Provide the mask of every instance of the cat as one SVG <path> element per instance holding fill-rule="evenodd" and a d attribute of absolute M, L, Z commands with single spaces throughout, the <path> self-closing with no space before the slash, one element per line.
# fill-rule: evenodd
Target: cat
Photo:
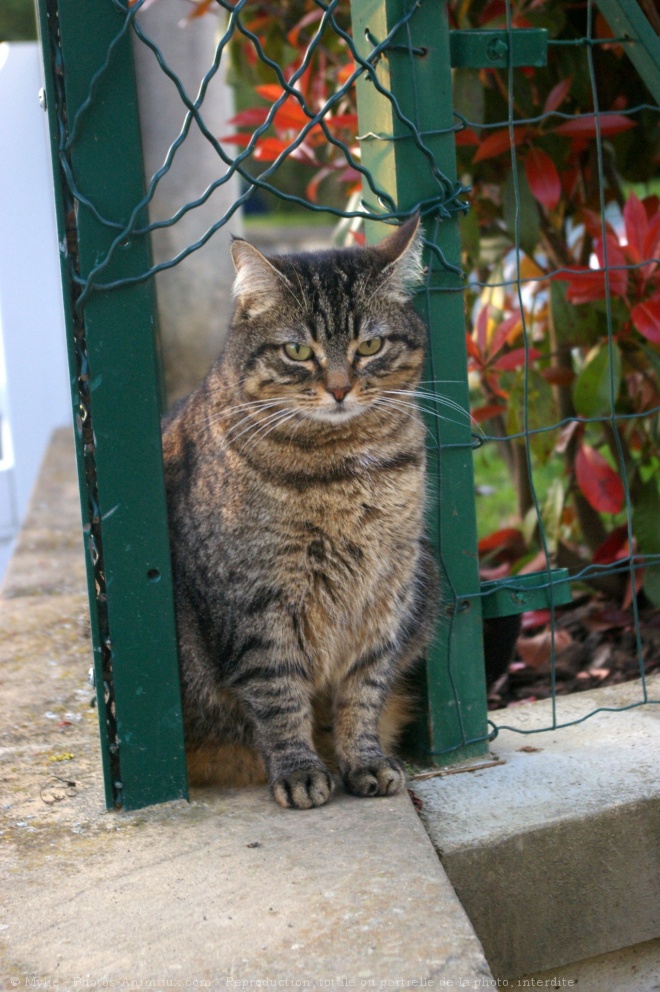
<path fill-rule="evenodd" d="M 406 680 L 423 659 L 434 627 L 438 582 L 432 552 L 424 534 L 425 474 L 424 427 L 413 397 L 424 366 L 426 327 L 412 306 L 411 292 L 422 276 L 420 219 L 414 216 L 376 246 L 266 257 L 244 239 L 233 240 L 235 313 L 223 351 L 201 384 L 164 424 L 163 440 L 188 766 L 191 782 L 229 785 L 268 782 L 274 799 L 283 807 L 308 808 L 326 804 L 335 786 L 330 769 L 337 767 L 347 792 L 359 796 L 393 795 L 405 786 L 404 768 L 390 752 L 411 715 Z"/>

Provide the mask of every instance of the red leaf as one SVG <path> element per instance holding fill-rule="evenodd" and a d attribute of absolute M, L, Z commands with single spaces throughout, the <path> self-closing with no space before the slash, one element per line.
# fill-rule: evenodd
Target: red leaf
<path fill-rule="evenodd" d="M 627 253 L 634 263 L 642 262 L 644 245 L 648 229 L 648 221 L 644 205 L 632 192 L 626 202 L 623 209 L 623 215 L 625 223 L 627 245 Z"/>
<path fill-rule="evenodd" d="M 479 349 L 482 355 L 487 354 L 487 346 L 488 316 L 489 306 L 486 305 L 481 308 L 477 317 L 475 328 L 476 332 L 476 338 Z"/>
<path fill-rule="evenodd" d="M 503 355 L 493 364 L 492 368 L 501 371 L 510 371 L 520 367 L 525 364 L 525 348 L 516 348 Z M 533 348 L 529 348 L 528 353 L 530 362 L 531 362 L 541 357 L 541 352 Z"/>
<path fill-rule="evenodd" d="M 549 209 L 554 209 L 558 204 L 561 194 L 561 183 L 558 171 L 550 156 L 539 148 L 531 147 L 525 158 L 525 170 L 527 179 L 531 192 L 538 201 Z"/>
<path fill-rule="evenodd" d="M 357 114 L 348 113 L 325 118 L 327 125 L 332 128 L 340 128 L 349 129 L 352 131 L 356 131 L 358 121 Z"/>
<path fill-rule="evenodd" d="M 542 377 L 550 384 L 558 386 L 567 386 L 572 384 L 576 377 L 575 373 L 570 369 L 557 366 L 552 366 L 541 371 Z"/>
<path fill-rule="evenodd" d="M 628 539 L 628 528 L 625 524 L 615 528 L 601 545 L 594 552 L 592 560 L 594 564 L 609 564 L 617 560 L 622 549 L 627 545 Z"/>
<path fill-rule="evenodd" d="M 581 211 L 581 216 L 587 230 L 594 240 L 601 239 L 603 234 L 602 215 L 584 206 Z M 614 235 L 615 233 L 610 223 L 606 219 L 605 228 L 605 233 Z"/>
<path fill-rule="evenodd" d="M 309 124 L 310 119 L 299 104 L 288 100 L 285 104 L 278 108 L 273 119 L 273 124 L 276 129 L 281 130 L 299 130 Z M 310 132 L 306 137 L 310 138 Z"/>
<path fill-rule="evenodd" d="M 488 552 L 497 551 L 500 553 L 506 553 L 506 557 L 512 555 L 517 556 L 523 552 L 525 547 L 525 541 L 522 533 L 519 529 L 507 527 L 497 530 L 479 540 L 478 545 L 478 550 L 480 554 Z"/>
<path fill-rule="evenodd" d="M 244 146 L 248 144 L 251 139 L 252 135 L 247 133 L 238 133 L 233 135 L 221 136 L 217 140 L 223 144 L 234 144 Z"/>
<path fill-rule="evenodd" d="M 264 123 L 269 112 L 267 108 L 249 108 L 235 115 L 226 123 L 240 127 L 255 127 Z"/>
<path fill-rule="evenodd" d="M 479 407 L 472 410 L 472 419 L 478 423 L 481 423 L 497 415 L 506 411 L 506 406 L 501 404 L 488 404 Z"/>
<path fill-rule="evenodd" d="M 551 611 L 548 609 L 539 609 L 541 610 L 528 611 L 522 614 L 521 628 L 526 631 L 545 626 L 551 619 Z"/>
<path fill-rule="evenodd" d="M 552 129 L 554 133 L 573 138 L 591 138 L 597 136 L 597 120 L 596 115 L 587 115 L 568 120 Z M 632 121 L 626 116 L 618 114 L 611 114 L 600 117 L 600 135 L 605 136 L 611 136 L 622 132 L 636 126 L 636 122 Z"/>
<path fill-rule="evenodd" d="M 340 68 L 337 73 L 337 81 L 340 86 L 344 85 L 351 76 L 356 70 L 355 62 L 352 59 L 350 62 Z"/>
<path fill-rule="evenodd" d="M 469 128 L 464 128 L 456 132 L 455 139 L 456 146 L 464 146 L 468 145 L 475 146 L 480 144 L 479 139 L 473 129 Z"/>
<path fill-rule="evenodd" d="M 470 334 L 466 332 L 466 350 L 471 357 L 477 360 L 482 364 L 482 355 L 478 345 L 471 336 Z"/>
<path fill-rule="evenodd" d="M 509 335 L 519 324 L 522 325 L 522 321 L 520 311 L 514 311 L 507 317 L 502 320 L 492 338 L 489 349 L 489 359 L 492 359 L 502 348 L 506 342 Z"/>
<path fill-rule="evenodd" d="M 625 265 L 625 259 L 621 250 L 612 240 L 608 238 L 608 265 L 609 273 L 607 283 L 605 277 L 602 245 L 597 246 L 596 251 L 601 267 L 597 269 L 582 269 L 563 274 L 559 278 L 563 281 L 568 282 L 567 297 L 568 302 L 578 304 L 606 298 L 608 284 L 611 296 L 625 296 L 628 288 L 628 271 L 624 268 L 617 268 Z"/>
<path fill-rule="evenodd" d="M 255 91 L 264 99 L 271 103 L 274 103 L 284 95 L 284 91 L 279 84 L 264 84 L 255 87 Z"/>
<path fill-rule="evenodd" d="M 660 258 L 660 213 L 656 207 L 656 212 L 651 215 L 648 220 L 648 227 L 642 251 L 642 258 L 650 260 Z M 655 268 L 657 263 L 651 263 L 642 269 L 645 279 Z"/>
<path fill-rule="evenodd" d="M 655 344 L 660 344 L 660 297 L 656 297 L 637 304 L 631 311 L 631 318 L 635 327 L 642 335 Z"/>
<path fill-rule="evenodd" d="M 474 163 L 487 159 L 495 157 L 511 149 L 511 139 L 508 127 L 491 133 L 481 142 L 473 160 Z M 525 140 L 526 134 L 526 129 L 516 128 L 514 131 L 514 144 L 516 145 Z"/>
<path fill-rule="evenodd" d="M 289 148 L 289 144 L 285 141 L 275 138 L 264 138 L 259 142 L 254 151 L 254 156 L 255 160 L 264 161 L 275 161 L 279 156 L 283 152 Z"/>
<path fill-rule="evenodd" d="M 573 76 L 562 80 L 552 88 L 547 97 L 543 110 L 543 114 L 545 115 L 557 110 L 569 94 L 573 80 Z"/>
<path fill-rule="evenodd" d="M 589 445 L 581 444 L 578 450 L 575 463 L 576 479 L 580 490 L 592 507 L 597 511 L 603 513 L 618 513 L 622 508 L 624 501 L 624 489 L 621 479 L 601 454 Z"/>

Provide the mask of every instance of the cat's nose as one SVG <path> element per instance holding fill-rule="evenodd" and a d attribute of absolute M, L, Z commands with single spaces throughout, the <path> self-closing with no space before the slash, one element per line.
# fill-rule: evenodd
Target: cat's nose
<path fill-rule="evenodd" d="M 350 383 L 349 385 L 341 386 L 328 387 L 328 391 L 332 394 L 337 402 L 342 402 L 347 394 L 350 392 L 351 388 Z"/>
<path fill-rule="evenodd" d="M 328 374 L 326 381 L 326 390 L 334 397 L 337 402 L 342 402 L 348 393 L 351 391 L 352 385 L 349 379 L 343 375 L 337 375 L 332 372 Z"/>

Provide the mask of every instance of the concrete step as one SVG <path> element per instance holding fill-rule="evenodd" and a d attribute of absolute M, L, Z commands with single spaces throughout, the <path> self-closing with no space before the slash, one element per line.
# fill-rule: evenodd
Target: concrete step
<path fill-rule="evenodd" d="M 492 766 L 460 774 L 453 773 L 411 783 L 422 804 L 421 817 L 481 941 L 494 975 L 501 980 L 547 970 L 637 945 L 660 937 L 660 781 L 657 770 L 660 751 L 660 705 L 636 705 L 645 698 L 640 681 L 627 684 L 558 698 L 556 718 L 557 729 L 542 729 L 553 726 L 552 701 L 541 701 L 490 714 L 501 729 L 492 747 Z M 647 699 L 660 700 L 660 676 L 647 679 Z M 601 985 L 610 992 L 619 986 Z"/>
<path fill-rule="evenodd" d="M 436 988 L 468 983 L 475 989 L 492 981 L 482 949 L 407 795 L 364 801 L 340 794 L 322 809 L 299 812 L 279 809 L 262 788 L 239 791 L 195 790 L 191 800 L 133 812 L 105 812 L 96 717 L 86 679 L 91 653 L 85 621 L 84 577 L 72 440 L 67 430 L 53 438 L 0 600 L 0 652 L 4 718 L 0 737 L 3 789 L 0 822 L 3 845 L 0 924 L 7 988 L 37 982 L 64 987 L 177 987 Z"/>

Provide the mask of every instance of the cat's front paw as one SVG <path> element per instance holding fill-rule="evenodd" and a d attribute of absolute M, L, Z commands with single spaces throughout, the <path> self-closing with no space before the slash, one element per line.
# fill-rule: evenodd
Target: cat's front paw
<path fill-rule="evenodd" d="M 405 774 L 401 765 L 395 758 L 383 756 L 382 758 L 373 760 L 363 765 L 352 766 L 343 772 L 343 779 L 346 791 L 356 796 L 369 797 L 393 795 L 402 791 L 405 786 Z"/>
<path fill-rule="evenodd" d="M 306 809 L 321 806 L 328 802 L 334 788 L 334 784 L 330 773 L 323 767 L 315 765 L 296 769 L 280 776 L 272 783 L 271 788 L 274 799 L 281 806 L 287 808 Z"/>

